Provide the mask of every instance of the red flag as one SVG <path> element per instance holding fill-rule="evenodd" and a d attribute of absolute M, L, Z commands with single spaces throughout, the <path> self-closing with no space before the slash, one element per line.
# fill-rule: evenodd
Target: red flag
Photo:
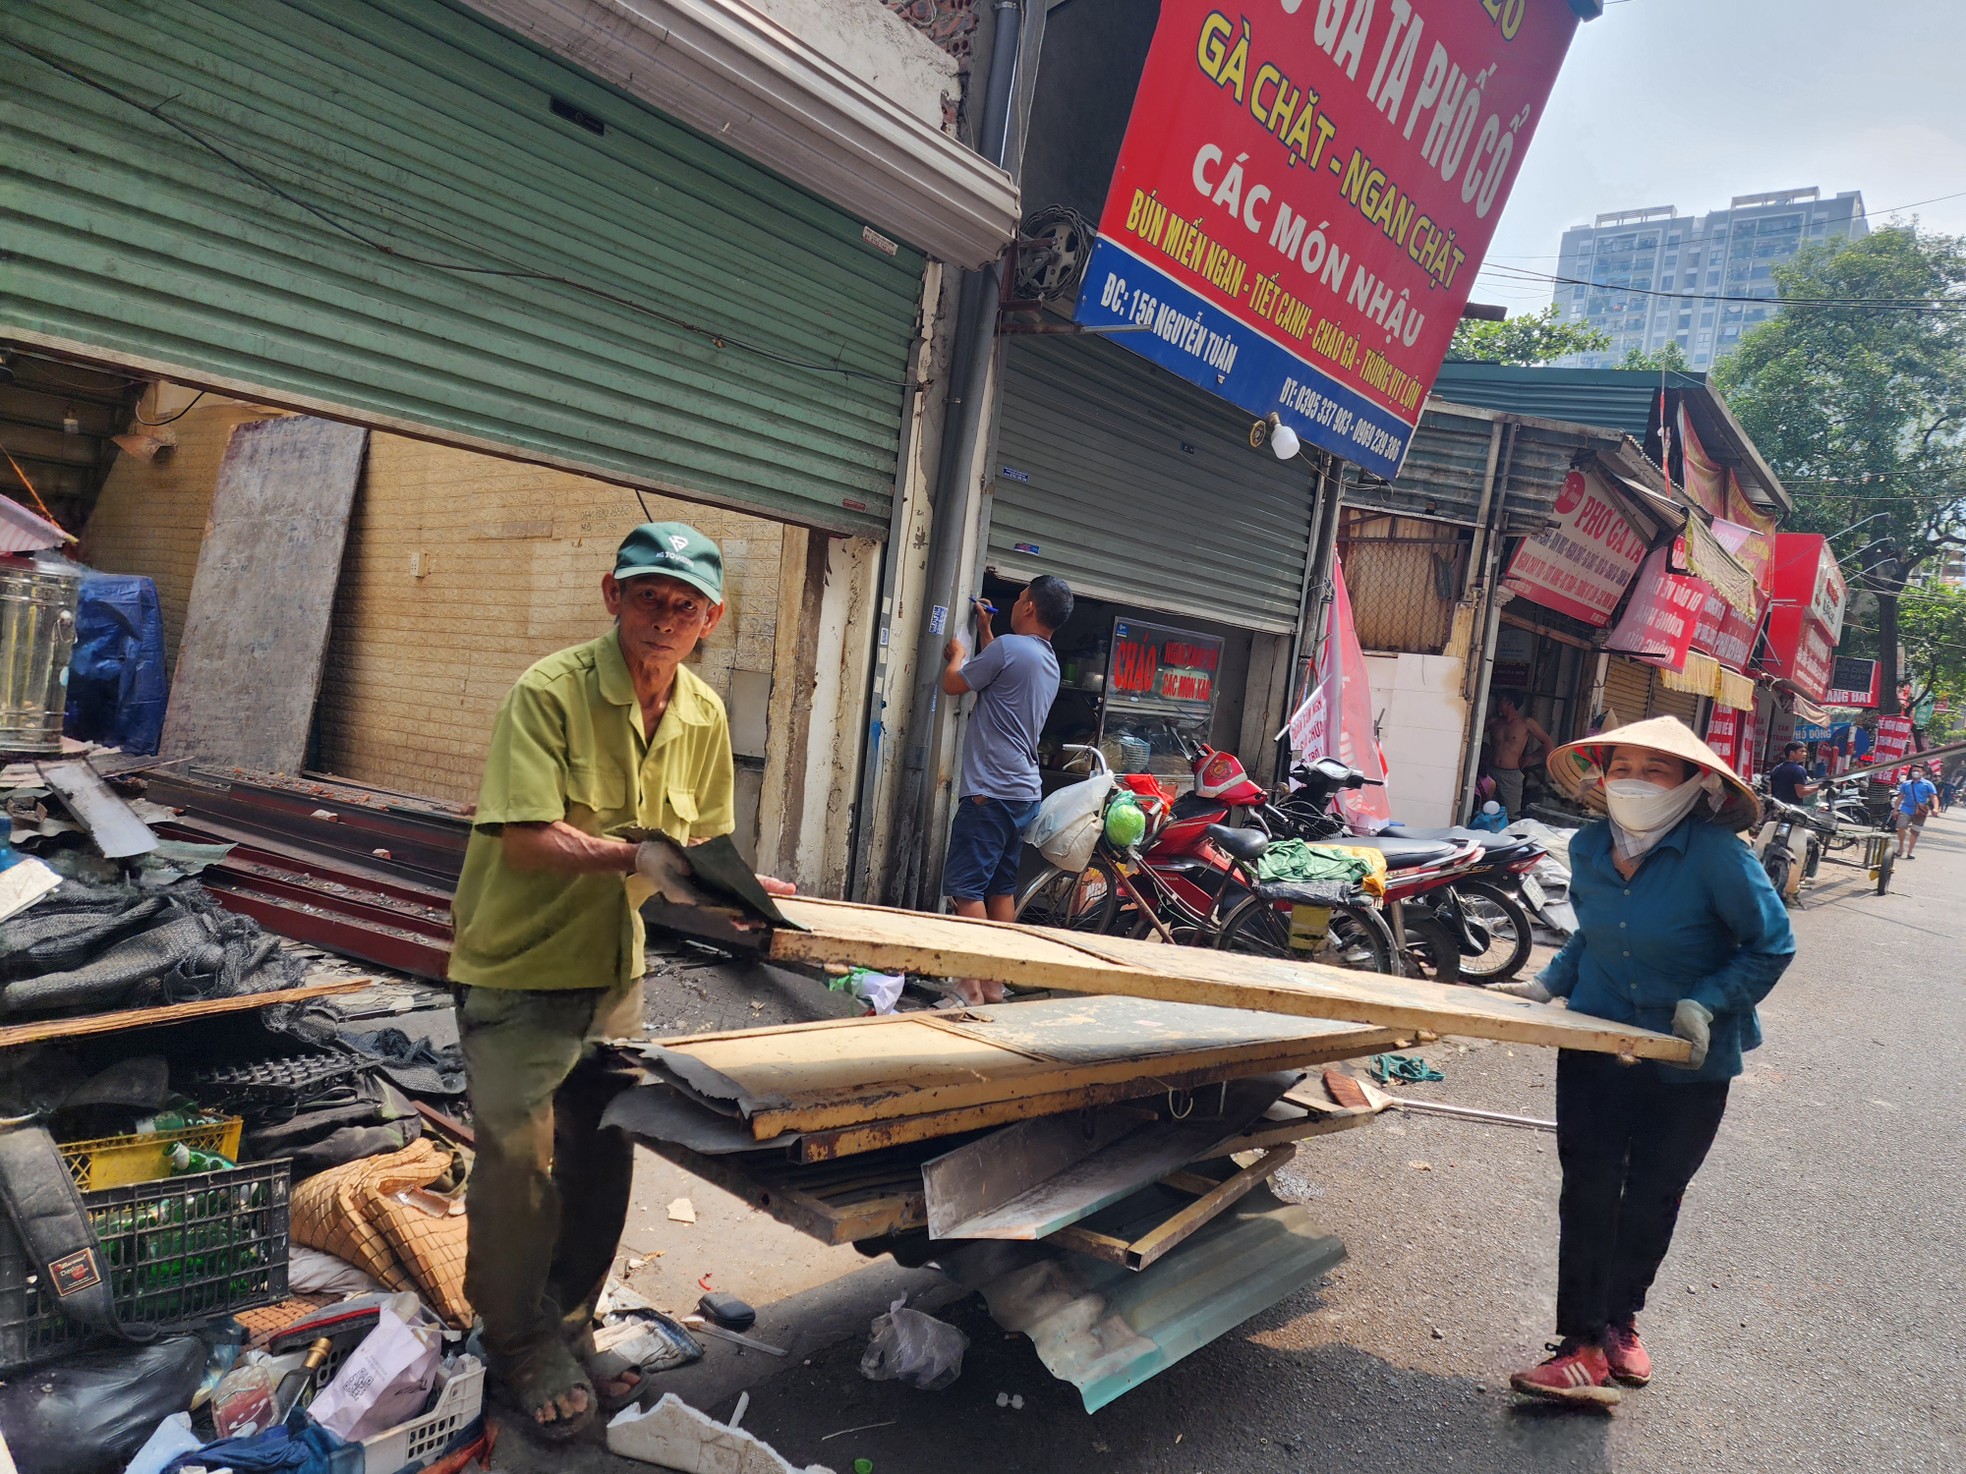
<path fill-rule="evenodd" d="M 1332 756 L 1382 783 L 1389 770 L 1375 735 L 1371 689 L 1341 567 L 1334 559 L 1330 631 L 1319 661 L 1316 681 L 1287 728 L 1293 751 L 1301 762 Z M 1377 831 L 1391 820 L 1390 804 L 1383 786 L 1341 791 L 1337 801 L 1347 820 L 1362 830 Z"/>

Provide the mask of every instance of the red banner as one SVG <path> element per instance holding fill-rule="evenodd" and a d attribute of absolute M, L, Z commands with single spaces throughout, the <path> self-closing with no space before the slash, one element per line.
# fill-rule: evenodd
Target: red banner
<path fill-rule="evenodd" d="M 1729 669 L 1738 673 L 1745 672 L 1761 621 L 1744 618 L 1716 594 L 1709 590 L 1692 642 L 1693 650 L 1713 657 Z"/>
<path fill-rule="evenodd" d="M 1225 9 L 1207 0 L 1161 0 L 1158 26 L 1140 81 L 1076 312 L 1080 323 L 1144 328 L 1114 340 L 1256 414 L 1277 413 L 1305 439 L 1389 477 L 1396 475 L 1425 395 L 1442 361 L 1578 21 L 1566 0 L 1286 0 Z"/>
<path fill-rule="evenodd" d="M 1682 401 L 1677 415 L 1682 459 L 1684 491 L 1691 500 L 1715 517 L 1725 517 L 1727 513 L 1727 471 L 1707 455 Z"/>
<path fill-rule="evenodd" d="M 1730 707 L 1716 705 L 1710 717 L 1705 738 L 1706 743 L 1720 757 L 1738 772 L 1742 771 L 1738 753 L 1742 732 L 1741 713 Z"/>
<path fill-rule="evenodd" d="M 1510 590 L 1530 600 L 1599 627 L 1606 625 L 1646 554 L 1645 541 L 1584 471 L 1569 472 L 1555 502 L 1555 520 L 1535 536 L 1523 539 L 1511 561 L 1504 582 Z"/>
<path fill-rule="evenodd" d="M 1606 644 L 1609 650 L 1634 655 L 1672 671 L 1683 670 L 1711 590 L 1698 578 L 1668 571 L 1668 547 L 1663 545 L 1648 554 L 1627 609 Z"/>
<path fill-rule="evenodd" d="M 1303 761 L 1329 756 L 1383 782 L 1388 770 L 1376 737 L 1373 699 L 1342 570 L 1334 561 L 1330 632 L 1321 655 L 1315 685 L 1287 727 L 1293 753 Z M 1392 819 L 1389 801 L 1384 786 L 1369 786 L 1360 790 L 1342 790 L 1336 800 L 1347 819 L 1363 830 L 1376 831 Z"/>

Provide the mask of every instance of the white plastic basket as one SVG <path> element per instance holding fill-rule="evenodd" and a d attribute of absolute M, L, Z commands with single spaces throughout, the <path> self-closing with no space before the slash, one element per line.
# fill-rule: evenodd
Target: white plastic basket
<path fill-rule="evenodd" d="M 445 1453 L 462 1433 L 482 1416 L 485 1367 L 475 1356 L 462 1355 L 442 1384 L 431 1410 L 363 1441 L 361 1474 L 391 1474 L 422 1469 Z"/>

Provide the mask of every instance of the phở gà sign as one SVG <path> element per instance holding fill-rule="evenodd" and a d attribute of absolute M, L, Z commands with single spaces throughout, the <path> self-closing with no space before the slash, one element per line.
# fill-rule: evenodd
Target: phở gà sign
<path fill-rule="evenodd" d="M 1564 0 L 1267 0 L 1239 10 L 1199 0 L 1164 0 L 1076 310 L 1080 324 L 1136 327 L 1115 340 L 1258 416 L 1275 412 L 1304 439 L 1385 477 L 1395 476 L 1578 21 Z"/>

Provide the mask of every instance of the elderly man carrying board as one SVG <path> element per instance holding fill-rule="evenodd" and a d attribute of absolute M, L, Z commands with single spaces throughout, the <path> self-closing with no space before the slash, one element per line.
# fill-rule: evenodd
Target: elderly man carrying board
<path fill-rule="evenodd" d="M 468 1295 L 479 1314 L 494 1389 L 546 1437 L 568 1439 L 592 1418 L 597 1404 L 624 1401 L 640 1386 L 634 1371 L 595 1384 L 581 1363 L 593 1353 L 588 1324 L 624 1227 L 632 1180 L 633 1147 L 620 1131 L 599 1125 L 605 1106 L 628 1081 L 605 1063 L 598 1044 L 642 1032 L 643 936 L 638 909 L 658 868 L 654 848 L 614 836 L 627 829 L 657 830 L 687 844 L 733 831 L 734 766 L 726 715 L 719 697 L 683 664 L 724 613 L 722 556 L 716 544 L 683 523 L 648 523 L 624 539 L 601 589 L 615 629 L 539 661 L 521 676 L 498 713 L 455 904 L 455 943 L 450 965 L 477 1139 L 477 1158 L 469 1187 Z M 774 895 L 793 888 L 760 877 Z"/>

